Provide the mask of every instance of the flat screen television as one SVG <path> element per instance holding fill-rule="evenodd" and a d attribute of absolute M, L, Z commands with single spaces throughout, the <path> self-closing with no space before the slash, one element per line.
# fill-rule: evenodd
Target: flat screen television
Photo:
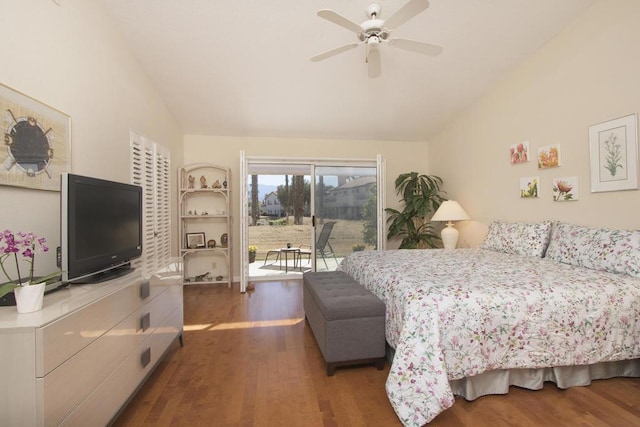
<path fill-rule="evenodd" d="M 60 265 L 63 283 L 95 283 L 131 272 L 131 261 L 142 254 L 143 221 L 142 216 L 143 205 L 142 187 L 135 185 L 66 173 L 61 177 L 61 230 Z"/>

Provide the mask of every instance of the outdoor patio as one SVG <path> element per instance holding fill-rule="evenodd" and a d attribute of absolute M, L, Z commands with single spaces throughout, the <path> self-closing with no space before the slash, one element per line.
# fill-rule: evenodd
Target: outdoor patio
<path fill-rule="evenodd" d="M 276 261 L 275 256 L 271 256 L 265 265 L 264 259 L 258 259 L 254 262 L 249 264 L 249 275 L 251 279 L 272 278 L 276 276 L 300 277 L 306 271 L 311 271 L 311 262 L 305 257 L 302 258 L 301 265 L 294 266 L 294 262 L 292 257 L 288 257 L 286 265 L 284 259 Z M 318 271 L 334 271 L 344 257 L 337 257 L 337 261 L 332 257 L 326 257 L 326 267 L 322 258 L 318 256 L 317 263 Z"/>

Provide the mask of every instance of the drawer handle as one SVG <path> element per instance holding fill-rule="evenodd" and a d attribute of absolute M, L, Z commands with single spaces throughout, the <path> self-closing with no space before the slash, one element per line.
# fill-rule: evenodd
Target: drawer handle
<path fill-rule="evenodd" d="M 150 296 L 150 282 L 148 281 L 146 281 L 142 283 L 140 287 L 140 298 L 143 300 Z"/>
<path fill-rule="evenodd" d="M 144 369 L 150 362 L 151 360 L 151 349 L 150 347 L 143 351 L 143 352 L 141 355 L 141 364 Z"/>
<path fill-rule="evenodd" d="M 140 327 L 144 333 L 150 326 L 150 313 L 146 313 L 140 320 Z"/>

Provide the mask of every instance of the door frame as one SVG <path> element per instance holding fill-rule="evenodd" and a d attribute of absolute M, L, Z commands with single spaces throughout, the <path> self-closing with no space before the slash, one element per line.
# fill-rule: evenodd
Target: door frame
<path fill-rule="evenodd" d="M 385 199 L 385 163 L 383 157 L 379 154 L 374 158 L 320 158 L 277 157 L 255 156 L 247 156 L 244 150 L 240 150 L 240 243 L 239 247 L 240 253 L 240 293 L 246 292 L 249 276 L 248 247 L 248 225 L 249 217 L 248 208 L 249 204 L 248 189 L 248 172 L 251 164 L 256 164 L 309 165 L 311 174 L 311 180 L 315 180 L 315 167 L 328 166 L 345 166 L 376 167 L 377 180 L 377 232 L 378 250 L 384 250 L 386 246 L 384 213 Z M 315 181 L 311 186 L 311 212 L 315 213 Z M 315 227 L 312 227 L 312 242 L 316 242 Z M 312 265 L 315 266 L 315 251 L 312 250 Z"/>

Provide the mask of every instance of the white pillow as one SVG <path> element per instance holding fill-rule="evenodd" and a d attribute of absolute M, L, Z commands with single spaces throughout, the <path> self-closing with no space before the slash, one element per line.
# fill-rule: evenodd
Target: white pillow
<path fill-rule="evenodd" d="M 537 223 L 511 223 L 499 221 L 492 221 L 489 226 L 489 233 L 480 247 L 482 248 L 499 252 L 529 256 L 543 257 L 548 246 L 552 224 L 551 220 Z"/>
<path fill-rule="evenodd" d="M 601 228 L 593 228 L 568 224 L 561 222 L 556 222 L 553 226 L 550 243 L 547 252 L 547 257 L 556 261 L 572 265 L 598 270 L 629 275 L 640 278 L 640 231 L 630 230 L 616 230 Z"/>

